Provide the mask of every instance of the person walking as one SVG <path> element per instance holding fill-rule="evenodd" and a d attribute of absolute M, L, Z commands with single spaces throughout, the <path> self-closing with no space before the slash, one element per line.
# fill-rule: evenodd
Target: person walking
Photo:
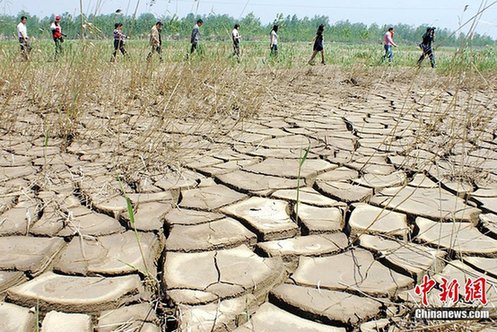
<path fill-rule="evenodd" d="M 388 61 L 391 63 L 393 60 L 393 52 L 392 47 L 397 47 L 397 45 L 394 41 L 393 39 L 394 35 L 394 28 L 390 27 L 384 35 L 383 42 L 385 53 L 383 56 L 383 61 L 388 58 Z"/>
<path fill-rule="evenodd" d="M 113 33 L 114 41 L 114 51 L 112 55 L 111 62 L 115 62 L 118 50 L 119 51 L 121 52 L 123 56 L 127 56 L 127 53 L 125 49 L 125 42 L 127 38 L 127 37 L 122 31 L 123 27 L 123 23 L 116 23 L 115 25 L 115 29 Z"/>
<path fill-rule="evenodd" d="M 22 16 L 18 25 L 17 26 L 18 39 L 20 44 L 21 55 L 23 59 L 23 60 L 28 61 L 29 59 L 29 54 L 31 50 L 31 48 L 29 38 L 27 31 L 27 18 L 26 16 Z"/>
<path fill-rule="evenodd" d="M 195 25 L 192 30 L 191 37 L 191 45 L 190 54 L 192 54 L 196 51 L 198 50 L 200 39 L 200 28 L 203 24 L 203 20 L 202 19 L 198 19 Z"/>
<path fill-rule="evenodd" d="M 422 49 L 422 53 L 423 52 L 418 61 L 417 64 L 420 67 L 422 63 L 427 55 L 430 59 L 432 69 L 436 67 L 435 58 L 432 47 L 432 43 L 434 42 L 435 31 L 436 27 L 429 27 L 426 31 L 422 38 L 422 43 L 418 45 Z"/>
<path fill-rule="evenodd" d="M 273 27 L 270 33 L 270 55 L 276 57 L 278 54 L 278 25 L 273 25 Z"/>
<path fill-rule="evenodd" d="M 240 28 L 240 25 L 236 23 L 232 32 L 233 50 L 233 56 L 236 56 L 239 60 L 240 54 L 240 41 L 241 37 L 239 32 Z"/>
<path fill-rule="evenodd" d="M 50 27 L 55 45 L 55 60 L 58 60 L 59 56 L 63 53 L 62 44 L 64 41 L 63 37 L 66 36 L 62 33 L 62 29 L 60 24 L 61 18 L 62 17 L 57 15 L 52 23 Z"/>
<path fill-rule="evenodd" d="M 158 21 L 154 26 L 152 26 L 150 34 L 150 42 L 151 50 L 147 56 L 147 60 L 149 63 L 154 53 L 158 53 L 159 57 L 161 63 L 163 61 L 162 57 L 162 53 L 161 45 L 162 47 L 161 33 L 163 25 L 162 21 Z"/>
<path fill-rule="evenodd" d="M 325 28 L 324 24 L 320 24 L 318 28 L 315 38 L 314 37 L 313 53 L 308 63 L 311 65 L 314 65 L 314 60 L 317 54 L 321 52 L 321 62 L 324 66 L 326 63 L 325 64 L 324 49 L 324 41 L 323 36 L 324 28 Z"/>

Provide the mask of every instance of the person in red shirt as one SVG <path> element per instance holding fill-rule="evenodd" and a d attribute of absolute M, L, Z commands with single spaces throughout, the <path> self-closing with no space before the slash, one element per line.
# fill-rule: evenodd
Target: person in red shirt
<path fill-rule="evenodd" d="M 384 35 L 384 47 L 385 53 L 383 57 L 383 61 L 384 60 L 388 58 L 389 62 L 392 62 L 393 58 L 393 54 L 392 47 L 397 47 L 397 45 L 393 40 L 394 32 L 394 28 L 390 27 L 386 33 Z"/>
<path fill-rule="evenodd" d="M 60 24 L 61 16 L 57 15 L 52 23 L 50 28 L 51 30 L 53 39 L 55 43 L 55 59 L 56 61 L 62 52 L 62 44 L 64 41 L 63 37 L 66 36 L 62 33 L 62 29 Z"/>

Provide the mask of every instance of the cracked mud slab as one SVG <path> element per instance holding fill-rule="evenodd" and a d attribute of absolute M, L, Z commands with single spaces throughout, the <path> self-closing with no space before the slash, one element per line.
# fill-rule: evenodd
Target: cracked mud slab
<path fill-rule="evenodd" d="M 262 331 L 284 332 L 293 331 L 325 332 L 345 332 L 345 329 L 322 324 L 305 319 L 299 317 L 281 309 L 269 303 L 266 303 L 261 306 L 246 324 L 234 331 L 239 332 Z"/>
<path fill-rule="evenodd" d="M 40 238 L 16 236 L 10 237 L 0 237 L 0 269 L 5 270 L 11 270 L 27 272 L 33 275 L 37 275 L 42 272 L 50 264 L 52 260 L 66 244 L 63 240 L 58 238 Z"/>
<path fill-rule="evenodd" d="M 268 287 L 279 281 L 283 274 L 283 266 L 280 258 L 260 258 L 244 245 L 233 249 L 195 253 L 167 253 L 164 269 L 164 281 L 168 290 L 179 290 L 183 289 L 200 291 L 213 294 L 216 298 L 223 299 L 244 295 L 250 293 L 261 295 L 269 291 Z"/>
<path fill-rule="evenodd" d="M 478 209 L 467 205 L 464 200 L 445 191 L 437 188 L 424 188 L 401 187 L 385 189 L 371 199 L 371 203 L 386 207 L 393 210 L 406 213 L 412 215 L 438 220 L 476 222 L 481 211 Z"/>
<path fill-rule="evenodd" d="M 271 291 L 270 295 L 273 302 L 285 304 L 290 307 L 291 312 L 304 316 L 329 324 L 357 325 L 359 322 L 374 318 L 380 314 L 382 303 L 373 299 L 358 296 L 343 292 L 284 284 L 277 287 Z M 360 311 L 356 310 L 361 307 Z"/>
<path fill-rule="evenodd" d="M 391 265 L 412 276 L 418 283 L 422 282 L 422 278 L 425 273 L 437 273 L 441 271 L 445 265 L 446 252 L 440 250 L 416 244 L 405 240 L 391 239 L 364 234 L 359 237 L 361 247 L 369 250 L 375 253 L 379 253 L 383 259 L 387 260 Z"/>
<path fill-rule="evenodd" d="M 374 260 L 373 255 L 368 251 L 361 249 L 355 249 L 338 255 L 327 257 L 301 257 L 298 268 L 291 277 L 298 285 L 314 287 L 319 287 L 331 290 L 339 290 L 357 293 L 366 293 L 372 296 L 382 297 L 395 295 L 399 291 L 413 285 L 414 281 L 410 278 L 391 270 Z M 336 267 L 330 270 L 330 266 Z"/>
<path fill-rule="evenodd" d="M 78 237 L 74 237 L 61 254 L 61 256 L 54 265 L 54 270 L 70 275 L 98 275 L 115 276 L 139 272 L 145 274 L 147 270 L 154 275 L 156 268 L 156 262 L 160 254 L 161 247 L 157 236 L 150 233 L 138 233 L 139 243 L 134 232 L 129 231 L 124 233 L 98 237 L 95 239 L 82 239 Z"/>
<path fill-rule="evenodd" d="M 68 331 L 89 332 L 93 331 L 92 326 L 91 316 L 83 314 L 70 314 L 61 312 L 53 311 L 48 312 L 43 320 L 41 330 L 43 332 L 64 332 Z"/>
<path fill-rule="evenodd" d="M 8 289 L 7 298 L 12 302 L 27 307 L 39 306 L 42 310 L 50 309 L 80 313 L 91 313 L 115 308 L 123 304 L 137 300 L 140 296 L 142 286 L 140 280 L 137 275 L 115 277 L 111 278 L 91 277 L 75 277 L 58 275 L 51 272 L 47 272 L 21 285 Z"/>
<path fill-rule="evenodd" d="M 398 236 L 406 240 L 410 230 L 407 220 L 407 216 L 404 214 L 376 207 L 363 203 L 356 203 L 352 204 L 353 210 L 349 220 L 352 235 L 360 235 L 365 233 L 374 234 L 382 234 L 390 236 Z"/>
<path fill-rule="evenodd" d="M 35 329 L 36 319 L 34 313 L 27 308 L 21 307 L 10 303 L 0 302 L 0 321 L 2 325 L 2 331 L 9 332 L 31 332 Z"/>
<path fill-rule="evenodd" d="M 252 197 L 247 200 L 229 206 L 222 209 L 222 212 L 227 214 L 244 222 L 264 241 L 283 239 L 295 236 L 298 232 L 298 226 L 291 219 L 289 215 L 289 204 L 285 201 L 256 197 Z"/>
<path fill-rule="evenodd" d="M 246 197 L 246 196 L 222 185 L 216 185 L 203 188 L 193 189 L 182 192 L 183 197 L 179 205 L 180 207 L 200 210 L 211 211 L 215 210 L 223 206 L 225 206 L 241 200 Z"/>
<path fill-rule="evenodd" d="M 219 220 L 197 225 L 174 225 L 170 231 L 166 244 L 167 251 L 191 252 L 200 251 L 209 251 L 221 249 L 227 249 L 240 246 L 244 244 L 251 248 L 257 243 L 257 239 L 256 235 L 243 226 L 237 221 L 231 218 L 224 218 Z"/>
<path fill-rule="evenodd" d="M 419 228 L 419 232 L 416 239 L 436 247 L 440 247 L 454 251 L 458 253 L 468 255 L 473 254 L 477 254 L 490 257 L 496 257 L 497 253 L 497 240 L 482 234 L 472 223 L 466 222 L 455 222 L 449 223 L 437 222 L 424 218 L 420 217 L 416 219 L 416 223 Z"/>

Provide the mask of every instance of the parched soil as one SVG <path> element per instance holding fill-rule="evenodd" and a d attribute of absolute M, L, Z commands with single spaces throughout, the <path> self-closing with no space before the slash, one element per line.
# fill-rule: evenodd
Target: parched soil
<path fill-rule="evenodd" d="M 20 94 L 2 102 L 5 107 L 0 139 L 0 282 L 2 331 L 32 331 L 38 320 L 46 331 L 159 331 L 164 330 L 193 331 L 402 331 L 423 327 L 441 331 L 478 330 L 495 325 L 497 298 L 497 107 L 494 84 L 481 77 L 441 76 L 428 69 L 341 70 L 330 66 L 284 71 L 246 73 L 266 95 L 257 114 L 245 114 L 242 105 L 232 107 L 232 111 L 199 120 L 193 110 L 186 116 L 166 118 L 152 109 L 165 107 L 152 101 L 146 112 L 85 104 L 87 109 L 74 118 L 60 117 L 59 111 L 46 110 L 33 98 Z M 492 320 L 444 322 L 415 319 L 413 309 L 421 307 L 422 296 L 414 290 L 426 277 L 440 284 L 427 294 L 430 306 L 482 307 L 490 311 Z M 486 306 L 477 297 L 472 304 L 461 301 L 478 277 L 486 277 Z M 457 282 L 460 296 L 455 304 L 441 300 L 443 278 Z M 43 122 L 69 129 L 54 137 L 40 129 Z"/>

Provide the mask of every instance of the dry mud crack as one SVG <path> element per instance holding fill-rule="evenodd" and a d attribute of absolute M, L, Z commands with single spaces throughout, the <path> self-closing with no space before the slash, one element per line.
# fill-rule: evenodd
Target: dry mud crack
<path fill-rule="evenodd" d="M 21 120 L 12 129 L 0 131 L 0 302 L 1 331 L 31 331 L 39 320 L 44 331 L 156 331 L 375 331 L 378 325 L 389 331 L 402 331 L 417 325 L 410 311 L 422 301 L 413 290 L 426 274 L 438 281 L 443 276 L 463 281 L 474 275 L 488 276 L 489 304 L 493 320 L 482 323 L 495 326 L 497 298 L 497 108 L 494 90 L 460 91 L 455 95 L 446 93 L 441 86 L 423 87 L 424 80 L 412 83 L 405 77 L 385 89 L 383 76 L 363 78 L 367 84 L 350 86 L 325 69 L 320 74 L 331 80 L 318 94 L 312 85 L 322 81 L 313 74 L 301 79 L 284 79 L 275 86 L 272 97 L 255 118 L 242 121 L 229 120 L 229 134 L 208 139 L 210 125 L 195 126 L 195 119 L 173 119 L 162 134 L 181 139 L 194 153 L 183 157 L 181 168 L 171 167 L 161 172 L 143 172 L 137 182 L 118 181 L 111 164 L 115 150 L 104 138 L 74 137 L 67 147 L 65 141 L 24 135 L 25 128 L 40 118 L 26 109 L 19 110 Z M 93 109 L 83 121 L 86 130 L 96 132 L 107 115 Z M 135 156 L 140 146 L 127 141 L 118 154 Z M 129 131 L 138 116 L 131 111 L 121 116 L 131 118 L 122 129 Z M 135 209 L 131 217 L 123 191 Z M 299 172 L 299 162 L 307 148 L 309 152 Z"/>

